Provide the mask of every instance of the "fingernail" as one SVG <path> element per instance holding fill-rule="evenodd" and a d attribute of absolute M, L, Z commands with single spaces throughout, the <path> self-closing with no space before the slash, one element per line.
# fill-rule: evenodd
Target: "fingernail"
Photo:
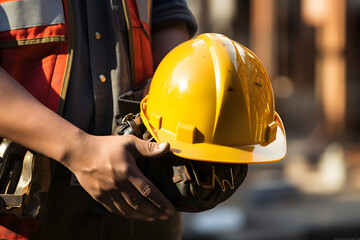
<path fill-rule="evenodd" d="M 167 144 L 168 143 L 164 142 L 159 144 L 158 143 L 158 148 L 161 149 L 165 148 Z"/>
<path fill-rule="evenodd" d="M 159 219 L 163 220 L 167 220 L 169 216 L 164 216 L 166 215 L 159 217 Z"/>
<path fill-rule="evenodd" d="M 169 215 L 173 215 L 174 213 L 174 211 L 169 209 L 167 209 L 166 208 L 165 213 Z"/>
<path fill-rule="evenodd" d="M 155 220 L 154 218 L 149 218 L 146 220 L 151 222 Z"/>

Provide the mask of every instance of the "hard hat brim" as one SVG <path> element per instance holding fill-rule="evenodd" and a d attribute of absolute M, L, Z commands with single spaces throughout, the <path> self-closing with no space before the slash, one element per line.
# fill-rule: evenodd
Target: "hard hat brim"
<path fill-rule="evenodd" d="M 259 163 L 266 163 L 280 161 L 285 157 L 286 151 L 286 137 L 283 125 L 279 116 L 275 113 L 275 119 L 278 124 L 277 128 L 276 139 L 270 143 L 265 145 L 264 144 L 260 144 L 241 146 L 227 146 L 204 142 L 202 143 L 189 143 L 177 140 L 175 134 L 162 129 L 156 129 L 149 124 L 148 118 L 144 114 L 142 110 L 140 114 L 146 127 L 154 138 L 158 143 L 167 142 L 170 144 L 170 152 L 180 157 L 192 160 L 201 161 L 224 163 L 246 164 Z"/>

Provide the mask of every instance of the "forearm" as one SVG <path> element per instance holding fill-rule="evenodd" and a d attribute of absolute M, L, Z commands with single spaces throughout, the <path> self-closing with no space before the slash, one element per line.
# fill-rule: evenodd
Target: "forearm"
<path fill-rule="evenodd" d="M 156 68 L 163 58 L 169 52 L 175 47 L 185 41 L 189 40 L 190 38 L 188 30 L 186 24 L 182 22 L 173 22 L 166 25 L 161 26 L 156 29 L 152 32 L 152 47 L 154 63 L 154 67 Z"/>
<path fill-rule="evenodd" d="M 189 33 L 186 24 L 182 22 L 174 22 L 159 27 L 152 32 L 152 48 L 154 68 L 155 70 L 159 64 L 164 57 L 175 47 L 180 44 L 190 39 Z M 145 97 L 149 90 L 150 86 L 150 81 L 143 89 L 143 97 Z"/>
<path fill-rule="evenodd" d="M 141 172 L 136 166 L 135 156 L 143 155 L 147 157 L 157 157 L 169 151 L 169 144 L 161 145 L 151 142 L 145 142 L 133 136 L 94 136 L 87 134 L 65 120 L 41 104 L 3 70 L 0 67 L 0 136 L 5 137 L 13 141 L 61 162 L 74 173 L 85 190 L 96 200 L 103 204 L 109 211 L 126 216 L 143 220 L 166 219 L 174 212 L 174 207 L 161 193 Z"/>
<path fill-rule="evenodd" d="M 28 148 L 43 154 L 61 162 L 64 161 L 69 154 L 76 149 L 81 140 L 86 134 L 82 131 L 62 118 L 39 102 L 26 90 L 19 84 L 0 67 L 0 136 L 11 140 Z"/>

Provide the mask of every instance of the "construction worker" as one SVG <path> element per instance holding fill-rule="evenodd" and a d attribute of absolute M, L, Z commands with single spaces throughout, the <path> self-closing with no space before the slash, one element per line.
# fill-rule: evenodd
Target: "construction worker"
<path fill-rule="evenodd" d="M 173 204 L 137 169 L 135 161 L 139 156 L 158 157 L 169 151 L 169 143 L 156 143 L 143 141 L 133 136 L 109 136 L 123 112 L 118 103 L 118 97 L 131 89 L 141 89 L 163 56 L 175 46 L 191 37 L 196 32 L 196 23 L 184 0 L 156 0 L 152 1 L 130 0 L 114 0 L 110 1 L 96 0 L 85 1 L 31 0 L 23 1 L 1 0 L 0 8 L 0 136 L 53 159 L 57 162 L 45 205 L 34 220 L 7 214 L 0 216 L 0 238 L 5 239 L 181 239 L 180 215 L 175 213 Z M 4 210 L 12 210 L 8 205 L 6 201 Z"/>

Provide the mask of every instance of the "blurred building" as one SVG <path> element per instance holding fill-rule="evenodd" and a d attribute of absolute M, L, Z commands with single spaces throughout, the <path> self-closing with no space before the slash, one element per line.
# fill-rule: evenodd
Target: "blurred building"
<path fill-rule="evenodd" d="M 288 154 L 283 161 L 272 164 L 250 165 L 248 176 L 240 190 L 228 201 L 211 211 L 200 214 L 184 214 L 184 239 L 360 239 L 360 69 L 360 1 L 356 0 L 202 0 L 195 1 L 187 0 L 196 17 L 199 24 L 198 34 L 208 32 L 221 33 L 248 47 L 262 60 L 270 76 L 274 89 L 276 109 L 284 121 L 288 139 Z M 233 219 L 230 223 L 224 220 Z"/>

